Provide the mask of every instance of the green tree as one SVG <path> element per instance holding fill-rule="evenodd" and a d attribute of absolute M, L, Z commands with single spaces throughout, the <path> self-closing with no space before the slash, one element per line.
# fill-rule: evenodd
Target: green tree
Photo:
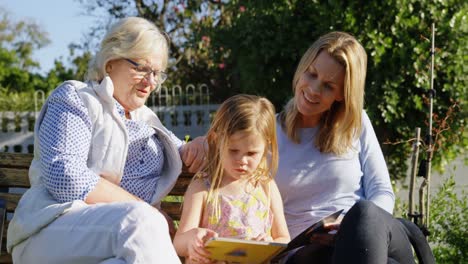
<path fill-rule="evenodd" d="M 57 86 L 62 82 L 68 80 L 77 80 L 81 81 L 85 80 L 88 64 L 92 56 L 90 51 L 85 51 L 81 53 L 75 54 L 76 44 L 70 44 L 69 48 L 70 56 L 67 63 L 61 60 L 57 59 L 54 62 L 54 67 L 47 73 L 46 77 L 48 84 L 49 89 L 46 90 L 54 89 Z"/>
<path fill-rule="evenodd" d="M 291 82 L 295 68 L 302 54 L 319 36 L 332 30 L 349 31 L 362 42 L 368 53 L 368 76 L 366 86 L 366 109 L 372 120 L 380 141 L 405 141 L 413 137 L 414 128 L 418 126 L 427 131 L 430 52 L 430 29 L 433 21 L 437 28 L 436 35 L 435 88 L 437 92 L 434 102 L 434 134 L 438 134 L 438 150 L 433 159 L 436 168 L 441 168 L 458 155 L 463 155 L 468 143 L 464 130 L 466 126 L 466 116 L 465 105 L 467 81 L 467 55 L 468 29 L 466 18 L 468 4 L 461 0 L 434 1 L 394 0 L 382 2 L 340 1 L 263 0 L 253 1 L 194 0 L 168 1 L 158 0 L 152 1 L 130 0 L 117 2 L 110 0 L 95 1 L 80 0 L 90 13 L 109 13 L 92 32 L 103 30 L 113 19 L 131 15 L 141 16 L 153 21 L 168 33 L 173 41 L 171 47 L 171 77 L 169 83 L 209 83 L 215 101 L 222 101 L 228 96 L 242 92 L 267 96 L 280 110 L 291 95 Z M 387 144 L 383 148 L 393 178 L 403 178 L 406 174 L 410 144 Z M 449 113 L 449 119 L 443 119 Z"/>
<path fill-rule="evenodd" d="M 45 75 L 38 73 L 40 66 L 39 62 L 35 61 L 32 57 L 34 51 L 42 48 L 50 43 L 46 32 L 39 27 L 36 23 L 26 20 L 14 21 L 6 10 L 0 7 L 0 111 L 21 111 L 34 110 L 34 95 L 35 91 L 40 90 L 47 92 L 51 90 L 64 81 L 70 79 L 83 79 L 90 56 L 90 52 L 76 52 L 77 50 L 81 51 L 80 47 L 75 44 L 70 44 L 70 53 L 69 64 L 56 58 L 54 67 Z"/>
<path fill-rule="evenodd" d="M 431 23 L 436 23 L 435 87 L 437 94 L 434 103 L 435 123 L 433 132 L 438 134 L 438 151 L 434 157 L 434 164 L 439 168 L 465 151 L 467 144 L 465 131 L 466 123 L 466 111 L 462 111 L 465 107 L 467 80 L 467 57 L 468 27 L 466 22 L 467 2 L 462 0 L 436 1 L 397 0 L 363 4 L 359 1 L 308 1 L 290 0 L 262 1 L 242 1 L 227 1 L 214 27 L 211 21 L 202 24 L 194 34 L 210 38 L 210 45 L 207 49 L 209 59 L 223 65 L 224 76 L 227 83 L 218 88 L 228 90 L 230 95 L 241 92 L 261 94 L 271 99 L 279 109 L 291 95 L 291 84 L 293 73 L 300 57 L 313 41 L 323 34 L 332 30 L 349 31 L 362 42 L 368 54 L 368 71 L 366 87 L 366 108 L 373 121 L 379 140 L 393 142 L 412 138 L 416 126 L 426 129 L 428 117 L 428 92 L 430 81 L 429 75 Z M 406 163 L 411 145 L 390 145 L 382 146 L 393 178 L 406 177 Z M 450 113 L 449 118 L 445 120 L 446 113 Z M 217 68 L 214 62 L 211 70 Z"/>
<path fill-rule="evenodd" d="M 0 7 L 0 111 L 17 111 L 34 110 L 34 91 L 37 89 L 43 89 L 48 86 L 45 78 L 37 72 L 40 66 L 38 62 L 32 59 L 32 54 L 35 49 L 40 49 L 49 43 L 46 32 L 42 31 L 40 27 L 33 22 L 25 20 L 16 22 L 12 20 L 8 11 Z"/>
<path fill-rule="evenodd" d="M 98 44 L 109 25 L 117 19 L 128 16 L 140 16 L 154 22 L 158 27 L 166 32 L 171 39 L 170 48 L 171 58 L 169 62 L 169 69 L 170 77 L 166 83 L 169 87 L 175 84 L 200 83 L 209 83 L 214 79 L 211 72 L 207 71 L 207 59 L 208 54 L 202 47 L 202 41 L 193 41 L 194 36 L 193 33 L 195 28 L 199 27 L 200 23 L 208 17 L 219 16 L 219 7 L 223 5 L 218 1 L 203 1 L 199 0 L 191 1 L 176 1 L 160 0 L 152 1 L 130 0 L 123 1 L 103 0 L 99 1 L 85 0 L 77 0 L 81 3 L 88 14 L 94 14 L 101 17 L 100 22 L 90 29 L 90 41 L 81 46 L 82 49 L 93 51 L 97 49 Z M 107 13 L 107 16 L 103 16 L 102 13 Z"/>
<path fill-rule="evenodd" d="M 42 31 L 40 27 L 33 22 L 27 21 L 22 21 L 16 22 L 11 19 L 9 13 L 0 7 L 0 87 L 9 92 L 30 92 L 35 90 L 35 88 L 44 86 L 45 82 L 44 78 L 38 73 L 33 72 L 39 68 L 39 63 L 32 59 L 32 54 L 33 50 L 41 48 L 49 43 L 46 32 Z"/>

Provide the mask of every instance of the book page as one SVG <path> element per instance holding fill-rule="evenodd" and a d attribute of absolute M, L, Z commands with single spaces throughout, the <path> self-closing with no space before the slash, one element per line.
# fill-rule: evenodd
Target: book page
<path fill-rule="evenodd" d="M 214 260 L 223 261 L 227 261 L 230 263 L 243 263 L 252 264 L 265 263 L 272 258 L 279 252 L 286 248 L 287 244 L 281 243 L 262 241 L 245 240 L 233 238 L 213 238 L 206 242 L 205 248 L 211 253 L 210 257 Z"/>

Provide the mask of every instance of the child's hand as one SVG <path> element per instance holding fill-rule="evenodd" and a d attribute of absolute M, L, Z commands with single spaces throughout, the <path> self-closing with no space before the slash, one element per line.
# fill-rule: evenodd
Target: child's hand
<path fill-rule="evenodd" d="M 272 237 L 267 235 L 268 234 L 262 233 L 264 234 L 261 234 L 251 240 L 258 241 L 271 241 L 273 240 Z"/>
<path fill-rule="evenodd" d="M 210 238 L 218 236 L 218 234 L 210 229 L 202 228 L 195 228 L 189 231 L 191 235 L 187 242 L 187 246 L 188 258 L 190 262 L 199 263 L 211 263 L 210 257 L 210 253 L 205 249 L 204 245 L 206 241 Z"/>

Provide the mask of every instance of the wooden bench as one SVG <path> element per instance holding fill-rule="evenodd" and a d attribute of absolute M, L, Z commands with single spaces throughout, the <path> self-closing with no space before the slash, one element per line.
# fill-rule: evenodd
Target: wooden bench
<path fill-rule="evenodd" d="M 4 153 L 0 153 L 0 207 L 4 201 L 6 213 L 14 213 L 16 207 L 22 195 L 20 194 L 8 193 L 9 188 L 29 188 L 30 186 L 28 175 L 29 167 L 33 158 L 33 154 Z M 181 201 L 187 187 L 193 177 L 193 173 L 183 172 L 178 179 L 175 186 L 168 196 L 173 196 L 163 200 L 162 205 L 162 209 L 167 213 L 175 220 L 180 220 L 181 210 Z M 12 263 L 11 255 L 6 252 L 6 238 L 9 221 L 8 217 L 3 216 L 0 208 L 0 227 L 3 227 L 3 236 L 0 235 L 1 240 L 0 263 Z"/>
<path fill-rule="evenodd" d="M 30 188 L 28 173 L 29 167 L 33 157 L 33 154 L 0 153 L 0 205 L 5 201 L 5 208 L 7 213 L 13 213 L 22 194 L 8 193 L 9 189 L 17 187 L 22 188 Z M 193 177 L 192 173 L 183 172 L 178 179 L 175 186 L 168 196 L 173 196 L 162 201 L 162 209 L 170 215 L 175 221 L 180 220 L 181 210 L 181 201 L 188 185 Z M 419 263 L 424 263 L 431 264 L 436 262 L 430 248 L 422 234 L 407 220 L 402 219 L 402 223 L 408 228 L 408 233 L 418 234 L 419 237 L 410 236 L 410 240 L 416 238 L 420 241 L 423 241 L 419 247 L 415 246 L 415 241 L 411 241 L 415 250 Z M 11 257 L 6 251 L 6 238 L 7 228 L 9 223 L 8 218 L 3 217 L 0 208 L 0 227 L 3 227 L 3 235 L 1 238 L 0 263 L 12 263 Z"/>

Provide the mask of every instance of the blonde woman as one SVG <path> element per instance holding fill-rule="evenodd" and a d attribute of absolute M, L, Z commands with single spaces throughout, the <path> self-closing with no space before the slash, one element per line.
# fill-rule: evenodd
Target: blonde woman
<path fill-rule="evenodd" d="M 276 171 L 278 160 L 275 127 L 275 113 L 273 105 L 265 98 L 251 95 L 236 95 L 226 100 L 219 108 L 207 136 L 208 148 L 208 161 L 207 165 L 190 185 L 184 197 L 184 205 L 180 224 L 174 240 L 174 244 L 178 254 L 187 258 L 187 262 L 210 262 L 209 254 L 204 248 L 204 242 L 211 237 L 215 236 L 226 237 L 233 237 L 250 240 L 266 240 L 287 243 L 289 238 L 283 211 L 281 198 L 276 185 L 272 178 Z"/>
<path fill-rule="evenodd" d="M 201 143 L 185 144 L 162 125 L 156 114 L 144 105 L 150 94 L 158 89 L 167 77 L 168 43 L 164 34 L 152 23 L 142 18 L 130 17 L 121 20 L 111 27 L 103 40 L 99 51 L 89 67 L 88 82 L 68 81 L 56 88 L 45 104 L 36 123 L 34 158 L 30 168 L 31 187 L 22 197 L 9 227 L 7 245 L 15 263 L 180 263 L 172 244 L 165 216 L 158 210 L 161 200 L 171 189 L 181 171 L 182 164 L 181 155 L 188 166 L 195 169 L 201 161 L 196 159 L 203 146 Z"/>
<path fill-rule="evenodd" d="M 331 32 L 319 38 L 304 54 L 296 70 L 293 81 L 294 96 L 278 116 L 277 130 L 279 154 L 279 163 L 276 181 L 284 202 L 284 209 L 289 231 L 292 239 L 313 223 L 325 216 L 344 208 L 344 215 L 335 223 L 328 225 L 332 233 L 313 237 L 314 243 L 300 249 L 288 258 L 288 263 L 385 263 L 393 261 L 400 263 L 414 263 L 413 257 L 409 242 L 401 224 L 392 215 L 394 204 L 394 195 L 385 161 L 369 118 L 363 108 L 367 55 L 360 43 L 352 35 L 342 32 Z"/>

